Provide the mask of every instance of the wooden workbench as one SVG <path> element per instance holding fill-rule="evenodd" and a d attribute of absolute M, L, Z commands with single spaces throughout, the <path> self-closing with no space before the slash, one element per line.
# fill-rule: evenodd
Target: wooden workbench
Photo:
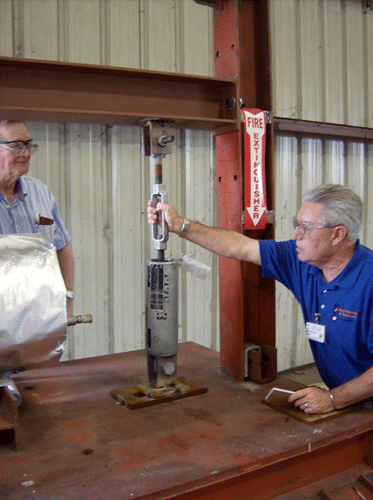
<path fill-rule="evenodd" d="M 373 462 L 372 443 L 373 413 L 364 407 L 317 424 L 306 424 L 264 405 L 262 401 L 272 384 L 261 386 L 249 382 L 241 384 L 218 374 L 219 354 L 192 342 L 179 345 L 178 374 L 208 387 L 207 393 L 158 405 L 132 410 L 118 404 L 110 395 L 110 390 L 147 382 L 146 351 L 139 351 L 60 363 L 54 367 L 20 373 L 13 378 L 24 400 L 19 410 L 16 450 L 7 446 L 0 446 L 0 498 L 8 500 L 128 499 L 215 498 L 222 500 L 273 498 L 362 464 L 368 471 Z"/>

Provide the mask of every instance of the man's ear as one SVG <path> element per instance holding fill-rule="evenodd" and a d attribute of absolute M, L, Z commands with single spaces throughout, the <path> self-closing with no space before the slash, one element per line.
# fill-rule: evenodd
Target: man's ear
<path fill-rule="evenodd" d="M 334 227 L 335 231 L 334 235 L 333 244 L 338 244 L 342 241 L 347 237 L 347 230 L 345 226 L 342 225 Z"/>

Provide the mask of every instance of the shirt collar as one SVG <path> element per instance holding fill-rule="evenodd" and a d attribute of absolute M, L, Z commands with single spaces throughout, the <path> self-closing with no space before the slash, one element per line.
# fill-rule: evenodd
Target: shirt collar
<path fill-rule="evenodd" d="M 365 247 L 361 245 L 359 239 L 357 239 L 355 250 L 349 262 L 339 275 L 334 280 L 338 286 L 350 288 L 355 286 L 357 280 L 362 271 L 362 267 L 361 264 L 364 259 L 365 261 L 364 253 L 365 255 Z"/>
<path fill-rule="evenodd" d="M 23 180 L 23 176 L 22 176 L 17 180 L 16 187 L 16 197 L 20 199 L 21 199 L 28 195 L 27 187 L 25 182 Z"/>
<path fill-rule="evenodd" d="M 23 199 L 28 194 L 27 187 L 23 181 L 22 182 L 22 177 L 16 181 L 14 203 L 17 203 L 17 201 Z M 0 196 L 2 196 L 3 197 L 5 201 L 7 201 L 5 196 L 1 193 L 0 192 Z"/>
<path fill-rule="evenodd" d="M 361 268 L 360 266 L 364 251 L 364 247 L 360 243 L 359 238 L 356 243 L 355 250 L 350 260 L 343 270 L 329 283 L 325 284 L 331 288 L 333 288 L 336 286 L 344 288 L 350 288 L 354 286 L 361 272 Z M 323 275 L 321 270 L 315 266 L 310 266 L 310 273 L 318 276 L 323 279 Z"/>

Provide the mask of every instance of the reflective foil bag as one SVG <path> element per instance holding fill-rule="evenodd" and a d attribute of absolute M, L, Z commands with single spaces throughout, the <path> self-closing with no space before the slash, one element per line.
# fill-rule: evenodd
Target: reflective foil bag
<path fill-rule="evenodd" d="M 58 362 L 64 350 L 66 342 L 67 321 L 66 304 L 66 288 L 60 270 L 56 249 L 43 234 L 12 234 L 10 235 L 0 235 L 0 367 L 23 367 L 28 368 L 53 364 Z"/>

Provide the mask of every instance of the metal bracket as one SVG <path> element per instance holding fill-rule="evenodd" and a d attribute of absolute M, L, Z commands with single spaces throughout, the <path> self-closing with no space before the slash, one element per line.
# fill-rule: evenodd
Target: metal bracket
<path fill-rule="evenodd" d="M 274 112 L 266 110 L 265 112 L 266 118 L 266 122 L 267 124 L 271 124 L 272 123 L 273 113 Z"/>
<path fill-rule="evenodd" d="M 273 224 L 274 222 L 274 211 L 272 210 L 267 210 L 267 224 Z M 244 226 L 245 220 L 245 209 L 242 213 L 242 223 Z"/>
<path fill-rule="evenodd" d="M 249 351 L 255 349 L 259 351 L 260 353 L 261 349 L 260 346 L 250 343 L 246 342 L 248 343 L 245 343 L 244 354 L 244 362 L 245 370 L 244 374 L 245 378 L 248 378 L 249 376 L 249 359 L 248 355 Z"/>
<path fill-rule="evenodd" d="M 268 346 L 264 345 L 260 346 L 249 343 L 245 343 L 244 355 L 245 357 L 245 379 L 262 384 L 267 383 L 275 379 L 277 374 L 277 352 L 275 347 Z"/>
<path fill-rule="evenodd" d="M 272 123 L 273 113 L 274 112 L 266 110 L 264 111 L 266 119 L 266 124 L 270 124 Z M 245 121 L 243 112 L 242 114 L 241 112 L 241 122 L 243 123 Z M 242 99 L 241 100 L 242 102 Z M 242 109 L 242 106 L 241 107 Z"/>
<path fill-rule="evenodd" d="M 274 211 L 272 210 L 267 210 L 267 224 L 273 224 L 274 222 Z"/>
<path fill-rule="evenodd" d="M 145 156 L 162 156 L 172 153 L 172 149 L 171 145 L 175 138 L 166 127 L 166 123 L 160 123 L 156 121 L 149 120 L 143 125 L 144 137 L 144 144 Z"/>

